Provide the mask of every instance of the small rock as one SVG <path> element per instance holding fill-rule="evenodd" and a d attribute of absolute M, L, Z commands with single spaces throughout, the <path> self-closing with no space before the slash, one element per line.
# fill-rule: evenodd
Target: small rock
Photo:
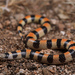
<path fill-rule="evenodd" d="M 19 72 L 19 68 L 17 67 L 15 71 L 16 73 Z"/>
<path fill-rule="evenodd" d="M 60 31 L 61 34 L 64 35 L 65 35 L 65 32 L 64 31 Z"/>
<path fill-rule="evenodd" d="M 1 68 L 4 66 L 0 65 L 0 69 Z"/>
<path fill-rule="evenodd" d="M 51 69 L 49 69 L 50 72 L 54 74 L 55 74 L 55 71 Z"/>
<path fill-rule="evenodd" d="M 9 26 L 11 22 L 8 20 L 6 20 L 5 23 L 6 26 Z"/>
<path fill-rule="evenodd" d="M 16 30 L 17 22 L 15 19 L 12 19 L 11 22 L 11 24 L 14 30 Z"/>
<path fill-rule="evenodd" d="M 33 70 L 38 69 L 36 68 L 38 67 L 33 64 L 27 63 L 27 67 L 29 70 Z"/>
<path fill-rule="evenodd" d="M 16 14 L 15 17 L 17 21 L 18 19 L 18 21 L 24 18 L 25 17 L 24 14 Z"/>
<path fill-rule="evenodd" d="M 73 29 L 72 28 L 71 33 L 75 33 L 75 29 Z"/>
<path fill-rule="evenodd" d="M 71 25 L 73 24 L 70 23 L 66 23 L 66 26 L 69 30 L 72 26 Z"/>
<path fill-rule="evenodd" d="M 68 38 L 71 38 L 71 33 L 69 31 L 67 34 Z"/>
<path fill-rule="evenodd" d="M 63 24 L 58 24 L 58 27 L 60 31 L 63 31 L 65 27 Z"/>
<path fill-rule="evenodd" d="M 59 21 L 55 19 L 51 19 L 52 24 L 55 24 L 55 26 L 58 22 L 59 24 Z"/>
<path fill-rule="evenodd" d="M 0 49 L 1 53 L 3 49 L 1 47 Z"/>
<path fill-rule="evenodd" d="M 62 13 L 58 14 L 58 16 L 62 19 L 69 19 L 69 16 Z"/>
<path fill-rule="evenodd" d="M 52 73 L 50 72 L 45 68 L 42 69 L 43 75 L 52 75 Z"/>
<path fill-rule="evenodd" d="M 11 19 L 11 21 L 12 25 L 18 24 L 17 23 L 17 21 L 15 19 Z"/>
<path fill-rule="evenodd" d="M 19 71 L 20 73 L 24 73 L 24 69 L 20 69 Z"/>
<path fill-rule="evenodd" d="M 3 29 L 3 27 L 1 23 L 0 24 L 0 29 Z"/>
<path fill-rule="evenodd" d="M 48 70 L 44 68 L 42 70 L 44 75 L 48 75 L 48 72 L 47 74 Z"/>
<path fill-rule="evenodd" d="M 31 27 L 26 27 L 26 30 L 31 30 Z"/>
<path fill-rule="evenodd" d="M 75 30 L 75 23 L 73 23 L 73 27 Z"/>

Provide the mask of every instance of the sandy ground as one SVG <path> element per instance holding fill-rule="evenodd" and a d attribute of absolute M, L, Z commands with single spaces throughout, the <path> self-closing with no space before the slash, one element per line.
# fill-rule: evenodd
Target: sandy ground
<path fill-rule="evenodd" d="M 10 0 L 8 4 L 8 7 L 3 10 L 3 8 L 0 8 L 0 53 L 4 53 L 9 51 L 13 51 L 26 48 L 25 47 L 25 44 L 21 40 L 16 29 L 19 21 L 27 15 L 38 14 L 42 15 L 48 18 L 52 24 L 52 28 L 50 32 L 46 35 L 43 37 L 39 39 L 53 39 L 55 38 L 60 39 L 64 38 L 69 39 L 75 41 L 75 1 L 73 0 L 42 0 L 17 0 L 19 1 L 14 0 Z M 65 64 L 59 65 L 51 65 L 43 64 L 39 62 L 33 60 L 27 59 L 20 59 L 18 60 L 14 60 L 10 61 L 0 60 L 0 75 L 75 75 L 75 59 L 72 61 Z M 23 31 L 24 36 L 29 32 L 41 26 L 40 25 L 39 23 L 38 25 L 33 23 L 31 24 L 26 24 L 28 25 L 24 26 Z M 42 53 L 59 54 L 62 53 L 62 52 L 54 50 L 48 49 L 46 50 L 41 50 Z M 5 7 L 5 0 L 1 1 L 0 0 L 1 7 Z"/>

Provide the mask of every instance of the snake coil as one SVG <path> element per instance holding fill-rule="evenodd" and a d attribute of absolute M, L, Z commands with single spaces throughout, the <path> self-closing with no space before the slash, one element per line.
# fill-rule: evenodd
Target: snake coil
<path fill-rule="evenodd" d="M 49 21 L 50 20 L 46 18 L 41 16 L 42 15 L 29 15 L 27 16 L 19 22 L 17 29 L 19 33 L 19 34 L 22 38 L 22 30 L 24 25 L 28 23 L 34 22 L 36 23 L 40 23 L 42 26 L 39 28 L 35 29 L 35 30 L 30 32 L 26 37 L 26 47 L 27 45 L 30 49 L 19 50 L 13 52 L 3 53 L 5 54 L 0 54 L 0 57 L 3 58 L 11 60 L 12 59 L 19 59 L 23 57 L 24 58 L 28 58 L 39 61 L 43 63 L 52 64 L 60 64 L 68 62 L 74 59 L 72 58 L 75 58 L 75 42 L 71 41 L 72 40 L 63 39 L 59 39 L 45 40 L 38 40 L 39 38 L 43 36 L 50 31 L 51 27 L 51 25 Z M 58 55 L 52 55 L 40 53 L 41 52 L 37 51 L 36 50 L 40 50 L 43 49 L 67 49 L 68 51 L 62 54 Z M 34 49 L 35 51 L 32 50 L 31 49 Z"/>

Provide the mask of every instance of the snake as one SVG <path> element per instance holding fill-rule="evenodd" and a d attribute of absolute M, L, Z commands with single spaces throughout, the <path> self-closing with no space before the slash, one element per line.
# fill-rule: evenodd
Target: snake
<path fill-rule="evenodd" d="M 71 40 L 65 39 L 59 39 L 43 40 L 39 40 L 39 38 L 40 38 L 50 31 L 51 29 L 51 23 L 48 18 L 45 17 L 40 15 L 28 15 L 26 16 L 22 19 L 20 20 L 18 24 L 17 29 L 18 32 L 20 37 L 22 38 L 23 36 L 23 28 L 25 25 L 33 22 L 34 23 L 38 23 L 42 25 L 38 28 L 28 33 L 25 37 L 26 41 L 25 39 L 25 47 L 29 47 L 21 50 L 18 50 L 10 52 L 0 54 L 0 59 L 6 59 L 10 60 L 15 59 L 19 59 L 23 58 L 28 59 L 35 60 L 42 63 L 47 64 L 61 64 L 66 63 L 73 60 L 75 57 L 75 42 Z M 67 50 L 67 51 L 61 54 L 54 54 L 54 55 L 42 53 L 41 54 L 40 50 L 45 50 L 48 49 L 63 49 Z"/>

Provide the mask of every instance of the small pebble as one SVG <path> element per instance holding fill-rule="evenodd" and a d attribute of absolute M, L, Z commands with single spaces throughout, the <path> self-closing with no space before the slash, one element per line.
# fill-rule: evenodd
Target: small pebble
<path fill-rule="evenodd" d="M 20 69 L 19 71 L 20 73 L 24 73 L 24 69 Z"/>
<path fill-rule="evenodd" d="M 65 32 L 64 31 L 60 31 L 61 34 L 64 35 L 65 35 Z"/>
<path fill-rule="evenodd" d="M 58 27 L 60 31 L 63 31 L 65 27 L 63 24 L 58 24 Z"/>
<path fill-rule="evenodd" d="M 49 69 L 50 72 L 54 74 L 55 74 L 55 71 L 51 69 Z"/>
<path fill-rule="evenodd" d="M 18 24 L 17 23 L 17 21 L 15 19 L 11 19 L 11 21 L 12 25 Z"/>
<path fill-rule="evenodd" d="M 9 26 L 11 22 L 8 20 L 6 20 L 5 23 L 6 26 Z"/>
<path fill-rule="evenodd" d="M 0 29 L 3 29 L 3 26 L 0 22 Z"/>
<path fill-rule="evenodd" d="M 58 14 L 58 16 L 62 19 L 69 19 L 69 16 L 62 13 Z"/>
<path fill-rule="evenodd" d="M 26 16 L 23 14 L 16 14 L 15 17 L 17 21 L 18 19 L 18 21 L 24 18 Z"/>
<path fill-rule="evenodd" d="M 15 19 L 12 19 L 11 22 L 11 24 L 14 30 L 16 30 L 17 22 Z"/>
<path fill-rule="evenodd" d="M 68 32 L 67 35 L 69 39 L 71 38 L 71 34 L 72 33 Z"/>
<path fill-rule="evenodd" d="M 27 65 L 26 65 L 29 70 L 32 70 L 37 69 L 37 66 L 33 65 L 35 64 L 27 63 Z"/>
<path fill-rule="evenodd" d="M 4 66 L 0 65 L 0 69 L 1 68 Z"/>
<path fill-rule="evenodd" d="M 1 51 L 4 49 L 0 48 L 0 52 Z"/>
<path fill-rule="evenodd" d="M 75 30 L 75 23 L 73 23 L 73 27 Z"/>
<path fill-rule="evenodd" d="M 43 75 L 50 75 L 53 74 L 46 69 L 47 68 L 42 68 Z"/>

